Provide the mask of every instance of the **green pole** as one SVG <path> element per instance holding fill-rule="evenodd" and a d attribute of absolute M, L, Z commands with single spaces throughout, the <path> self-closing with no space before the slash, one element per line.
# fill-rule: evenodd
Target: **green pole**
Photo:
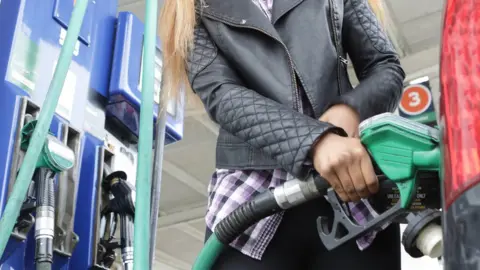
<path fill-rule="evenodd" d="M 142 65 L 143 65 L 141 106 L 140 115 L 140 127 L 138 147 L 138 162 L 136 180 L 136 193 L 141 196 L 136 196 L 135 209 L 134 234 L 134 270 L 144 270 L 149 269 L 149 261 L 150 221 L 151 187 L 152 171 L 153 125 L 154 85 L 155 63 L 155 57 L 156 53 L 158 4 L 157 0 L 147 0 L 146 3 L 144 40 L 143 47 L 144 51 Z"/>

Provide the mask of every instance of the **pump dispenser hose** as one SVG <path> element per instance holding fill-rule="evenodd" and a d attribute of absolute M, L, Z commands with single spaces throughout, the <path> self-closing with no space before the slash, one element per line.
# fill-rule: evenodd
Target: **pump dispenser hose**
<path fill-rule="evenodd" d="M 77 0 L 71 16 L 65 41 L 62 47 L 56 68 L 42 107 L 38 117 L 36 126 L 32 136 L 32 139 L 27 150 L 12 191 L 8 200 L 4 211 L 0 221 L 0 257 L 2 256 L 11 233 L 18 217 L 30 183 L 33 176 L 36 165 L 45 142 L 48 132 L 64 83 L 72 58 L 75 45 L 77 41 L 83 20 L 88 4 L 89 0 Z"/>
<path fill-rule="evenodd" d="M 122 259 L 124 267 L 124 270 L 133 270 L 133 240 L 132 242 L 133 237 L 132 232 L 133 234 L 133 220 L 132 216 L 125 214 L 120 214 L 121 243 L 121 249 Z"/>
<path fill-rule="evenodd" d="M 53 242 L 54 232 L 55 214 L 54 209 L 55 205 L 54 182 L 54 175 L 52 171 L 46 168 L 39 168 L 37 171 L 35 181 L 37 193 L 36 219 L 35 226 L 35 243 L 36 241 L 35 255 L 36 269 L 51 269 L 53 261 Z"/>
<path fill-rule="evenodd" d="M 36 270 L 51 270 L 52 264 L 48 262 L 41 262 L 36 264 Z"/>
<path fill-rule="evenodd" d="M 213 265 L 217 258 L 225 248 L 230 243 L 244 231 L 260 220 L 282 210 L 277 203 L 273 192 L 269 190 L 260 194 L 252 200 L 243 204 L 224 219 L 216 226 L 214 234 L 211 235 L 200 254 L 195 263 L 193 270 L 203 270 L 212 269 Z"/>
<path fill-rule="evenodd" d="M 271 215 L 325 195 L 328 188 L 328 183 L 319 176 L 308 178 L 305 182 L 297 179 L 288 181 L 281 186 L 271 190 L 267 190 L 254 198 L 254 199 L 243 204 L 221 221 L 215 228 L 215 232 L 210 236 L 201 252 L 197 258 L 192 270 L 208 270 L 212 268 L 217 258 L 229 244 L 247 229 L 262 219 Z"/>

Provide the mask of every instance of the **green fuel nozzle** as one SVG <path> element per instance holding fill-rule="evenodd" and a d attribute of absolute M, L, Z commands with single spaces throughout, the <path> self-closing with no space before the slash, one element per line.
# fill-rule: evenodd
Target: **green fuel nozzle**
<path fill-rule="evenodd" d="M 408 214 L 417 189 L 417 183 L 422 172 L 429 171 L 438 172 L 440 165 L 439 133 L 437 129 L 412 121 L 390 113 L 384 113 L 368 119 L 362 122 L 359 128 L 361 141 L 368 151 L 374 164 L 380 169 L 382 174 L 379 178 L 380 186 L 393 182 L 398 188 L 400 199 L 395 205 L 366 223 L 359 225 L 350 220 L 348 215 L 342 207 L 336 207 L 342 205 L 333 189 L 327 190 L 327 198 L 334 211 L 333 226 L 329 229 L 330 218 L 321 216 L 317 220 L 317 228 L 321 239 L 326 249 L 331 250 L 347 242 L 365 234 L 387 226 L 397 218 Z M 339 228 L 343 226 L 348 233 L 344 234 Z"/>
<path fill-rule="evenodd" d="M 55 173 L 63 172 L 73 167 L 75 162 L 75 156 L 73 151 L 58 139 L 49 132 L 46 139 L 40 156 L 36 164 L 36 168 L 48 168 Z M 37 122 L 34 120 L 29 122 L 22 128 L 21 133 L 21 148 L 24 152 L 27 150 L 31 138 Z"/>
<path fill-rule="evenodd" d="M 67 146 L 49 132 L 42 147 L 40 155 L 35 165 L 35 172 L 34 179 L 36 190 L 36 208 L 35 239 L 36 243 L 35 256 L 36 269 L 51 269 L 53 262 L 53 245 L 55 217 L 55 195 L 54 180 L 55 174 L 68 170 L 74 166 L 75 158 L 74 152 Z M 21 149 L 27 151 L 34 131 L 37 123 L 36 119 L 27 122 L 21 131 Z"/>
<path fill-rule="evenodd" d="M 388 179 L 396 183 L 399 189 L 401 205 L 402 208 L 408 208 L 416 191 L 417 175 L 418 171 L 439 171 L 440 163 L 439 134 L 439 130 L 422 124 L 411 121 L 391 113 L 384 113 L 366 120 L 360 126 L 360 135 L 362 142 L 368 150 L 374 162 Z"/>

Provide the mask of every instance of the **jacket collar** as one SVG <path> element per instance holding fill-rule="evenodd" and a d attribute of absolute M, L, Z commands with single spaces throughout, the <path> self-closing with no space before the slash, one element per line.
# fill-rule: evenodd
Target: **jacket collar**
<path fill-rule="evenodd" d="M 273 4 L 272 17 L 272 24 L 274 24 L 283 16 L 302 2 L 304 1 L 302 0 L 274 0 Z"/>
<path fill-rule="evenodd" d="M 200 15 L 203 13 L 208 16 L 212 16 L 225 22 L 243 26 L 256 28 L 265 32 L 273 36 L 277 36 L 276 32 L 273 25 L 279 19 L 299 4 L 305 0 L 274 0 L 272 15 L 272 22 L 270 22 L 263 12 L 250 0 L 206 0 L 203 9 L 198 3 L 197 7 L 197 11 Z"/>

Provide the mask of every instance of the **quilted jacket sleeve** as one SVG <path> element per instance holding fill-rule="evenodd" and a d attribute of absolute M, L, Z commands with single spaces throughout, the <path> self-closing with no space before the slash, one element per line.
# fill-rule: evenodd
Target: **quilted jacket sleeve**
<path fill-rule="evenodd" d="M 392 45 L 369 6 L 367 0 L 345 0 L 344 14 L 342 35 L 344 47 L 351 60 L 360 83 L 354 90 L 341 96 L 336 102 L 346 104 L 356 109 L 360 116 L 361 120 L 365 119 L 380 113 L 395 110 L 401 95 L 403 82 L 405 74 L 401 66 L 397 55 Z"/>
<path fill-rule="evenodd" d="M 237 75 L 227 62 L 210 38 L 208 32 L 201 24 L 195 28 L 194 49 L 190 57 L 188 65 L 189 78 L 193 91 L 199 96 L 212 120 L 219 124 L 226 131 L 277 160 L 280 166 L 297 177 L 303 177 L 307 171 L 305 166 L 312 144 L 323 134 L 330 131 L 345 135 L 344 130 L 306 116 L 261 95 L 253 90 L 242 86 Z"/>

